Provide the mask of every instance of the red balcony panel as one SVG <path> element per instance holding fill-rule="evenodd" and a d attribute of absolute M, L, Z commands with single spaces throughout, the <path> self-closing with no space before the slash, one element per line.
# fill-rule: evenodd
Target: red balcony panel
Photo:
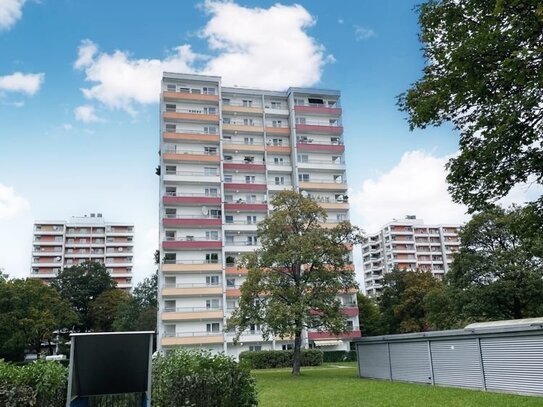
<path fill-rule="evenodd" d="M 266 188 L 266 184 L 256 184 L 236 183 L 224 183 L 224 189 L 227 190 L 234 190 L 255 191 L 266 191 L 267 187 Z"/>
<path fill-rule="evenodd" d="M 185 197 L 169 196 L 163 196 L 163 204 L 192 204 L 215 205 L 220 205 L 221 201 L 220 197 L 207 197 L 189 196 Z"/>
<path fill-rule="evenodd" d="M 225 204 L 225 211 L 234 211 L 255 212 L 266 212 L 267 210 L 267 204 L 260 204 L 232 203 L 229 203 Z"/>
<path fill-rule="evenodd" d="M 302 133 L 322 133 L 339 135 L 343 133 L 343 126 L 314 125 L 310 124 L 296 124 L 296 131 Z"/>
<path fill-rule="evenodd" d="M 265 165 L 255 164 L 232 163 L 231 163 L 224 163 L 224 169 L 227 170 L 254 172 L 264 173 L 265 171 Z"/>
<path fill-rule="evenodd" d="M 177 226 L 193 226 L 197 227 L 212 226 L 221 226 L 221 219 L 209 218 L 163 218 L 163 225 L 166 226 L 176 227 Z"/>
<path fill-rule="evenodd" d="M 343 144 L 337 145 L 336 144 L 332 145 L 323 144 L 309 143 L 297 143 L 297 149 L 300 151 L 316 151 L 323 152 L 338 153 L 342 153 L 345 151 L 345 147 Z"/>
<path fill-rule="evenodd" d="M 348 316 L 349 317 L 354 317 L 359 315 L 359 311 L 357 307 L 344 307 L 342 311 L 344 315 Z"/>
<path fill-rule="evenodd" d="M 180 249 L 219 249 L 223 246 L 221 241 L 163 241 L 163 249 L 173 249 L 171 250 Z"/>
<path fill-rule="evenodd" d="M 361 336 L 361 331 L 359 330 L 352 330 L 354 331 L 347 332 L 339 335 L 335 335 L 329 332 L 308 332 L 308 339 L 311 340 L 337 339 L 349 339 L 359 337 Z"/>
<path fill-rule="evenodd" d="M 295 112 L 299 113 L 318 114 L 328 115 L 337 117 L 342 114 L 342 109 L 338 108 L 319 106 L 301 106 L 297 105 L 295 108 Z"/>

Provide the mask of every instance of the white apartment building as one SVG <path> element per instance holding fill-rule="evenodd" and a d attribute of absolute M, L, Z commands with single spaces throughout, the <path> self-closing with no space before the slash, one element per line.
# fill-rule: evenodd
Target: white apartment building
<path fill-rule="evenodd" d="M 134 226 L 126 223 L 106 221 L 100 213 L 96 214 L 92 213 L 88 216 L 72 217 L 67 221 L 35 221 L 33 229 L 33 244 L 30 277 L 39 279 L 47 283 L 56 277 L 58 272 L 68 267 L 88 261 L 94 261 L 105 265 L 108 271 L 117 283 L 117 287 L 130 290 L 132 286 L 133 250 Z"/>
<path fill-rule="evenodd" d="M 260 327 L 255 325 L 242 336 L 238 344 L 233 344 L 233 335 L 224 331 L 227 318 L 238 305 L 241 287 L 248 270 L 237 268 L 236 262 L 240 255 L 258 249 L 257 224 L 271 211 L 268 203 L 278 191 L 294 189 L 318 200 L 328 213 L 328 226 L 332 226 L 349 217 L 340 98 L 338 91 L 294 88 L 281 92 L 221 86 L 221 77 L 166 73 L 163 77 L 160 110 L 160 221 L 159 326 L 159 348 L 166 350 L 175 347 L 203 347 L 215 352 L 224 352 L 235 357 L 242 351 L 250 350 L 291 348 L 293 342 L 278 338 L 268 341 L 263 340 Z M 352 331 L 340 337 L 324 332 L 305 332 L 305 346 L 324 346 L 328 349 L 348 349 L 350 338 L 360 336 L 355 291 L 340 295 Z"/>
<path fill-rule="evenodd" d="M 371 297 L 379 295 L 383 287 L 383 276 L 394 269 L 431 271 L 435 277 L 442 277 L 449 269 L 452 262 L 454 252 L 459 250 L 460 244 L 458 229 L 460 225 L 454 224 L 432 225 L 425 225 L 423 220 L 408 215 L 405 219 L 393 221 L 387 224 L 378 232 L 366 235 L 362 247 L 362 261 L 366 295 Z"/>

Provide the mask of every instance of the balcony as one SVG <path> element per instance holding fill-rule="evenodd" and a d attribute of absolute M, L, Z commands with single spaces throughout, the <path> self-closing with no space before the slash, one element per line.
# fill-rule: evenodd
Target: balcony
<path fill-rule="evenodd" d="M 230 183 L 225 182 L 224 184 L 224 188 L 225 190 L 234 191 L 253 191 L 257 192 L 260 191 L 266 191 L 266 184 L 248 183 Z"/>
<path fill-rule="evenodd" d="M 195 131 L 191 131 L 187 130 L 188 131 L 168 132 L 164 132 L 163 137 L 164 141 L 170 141 L 174 142 L 179 141 L 189 142 L 206 143 L 219 143 L 220 139 L 219 134 L 210 134 L 202 132 Z"/>
<path fill-rule="evenodd" d="M 162 296 L 167 297 L 191 296 L 222 295 L 223 289 L 222 284 L 214 285 L 208 285 L 204 283 L 199 284 L 197 283 L 190 284 L 190 283 L 183 284 L 167 285 L 162 290 Z"/>
<path fill-rule="evenodd" d="M 311 340 L 337 339 L 349 339 L 356 338 L 361 336 L 361 330 L 354 330 L 352 331 L 346 332 L 339 335 L 335 335 L 329 332 L 308 332 L 308 339 Z"/>
<path fill-rule="evenodd" d="M 222 109 L 223 113 L 241 113 L 261 115 L 263 111 L 262 106 L 249 106 L 242 103 L 237 103 L 231 102 L 226 105 L 223 101 Z"/>
<path fill-rule="evenodd" d="M 163 219 L 163 225 L 169 227 L 190 227 L 203 228 L 212 226 L 221 227 L 221 217 L 207 217 L 196 215 L 180 215 L 176 217 L 167 217 Z"/>
<path fill-rule="evenodd" d="M 345 162 L 342 158 L 337 156 L 330 155 L 325 157 L 327 159 L 307 159 L 307 157 L 303 160 L 298 162 L 298 168 L 301 169 L 329 170 L 332 171 L 344 171 L 346 168 Z M 338 152 L 337 154 L 343 154 Z"/>
<path fill-rule="evenodd" d="M 222 128 L 223 132 L 243 133 L 247 133 L 262 134 L 264 129 L 262 124 L 255 125 L 257 124 L 250 125 L 252 124 L 245 124 L 242 122 L 232 122 L 230 123 L 223 123 Z"/>
<path fill-rule="evenodd" d="M 265 130 L 268 135 L 289 135 L 290 133 L 290 128 L 288 127 L 277 127 L 271 126 L 273 127 L 265 127 Z"/>
<path fill-rule="evenodd" d="M 258 143 L 258 142 L 249 143 L 241 142 L 234 142 L 230 140 L 223 140 L 223 151 L 228 152 L 235 152 L 233 153 L 242 152 L 264 152 L 264 147 L 263 142 Z"/>
<path fill-rule="evenodd" d="M 306 123 L 300 123 L 296 124 L 296 129 L 297 133 L 313 133 L 326 134 L 341 135 L 343 132 L 343 127 L 339 125 L 332 125 L 324 123 L 318 122 L 312 122 L 306 121 Z"/>
<path fill-rule="evenodd" d="M 183 193 L 183 196 L 173 195 L 169 195 L 163 196 L 163 203 L 169 205 L 213 205 L 221 205 L 221 198 L 217 196 L 217 197 L 208 196 L 204 194 L 195 194 Z"/>
<path fill-rule="evenodd" d="M 176 321 L 199 320 L 210 320 L 223 319 L 225 313 L 220 309 L 211 309 L 204 307 L 183 307 L 185 308 L 166 309 L 162 312 L 161 317 L 162 321 Z"/>
<path fill-rule="evenodd" d="M 291 152 L 291 147 L 287 146 L 273 145 L 267 145 L 266 149 L 268 153 L 279 154 L 290 154 Z"/>
<path fill-rule="evenodd" d="M 335 117 L 339 117 L 342 113 L 342 109 L 338 107 L 329 107 L 319 104 L 309 104 L 305 105 L 295 105 L 294 109 L 296 113 L 309 114 L 319 115 L 323 115 Z"/>
<path fill-rule="evenodd" d="M 209 102 L 213 102 L 218 104 L 219 99 L 218 95 L 215 95 L 198 93 L 180 92 L 164 91 L 162 94 L 164 101 L 194 101 Z"/>
<path fill-rule="evenodd" d="M 359 315 L 359 312 L 358 307 L 354 306 L 343 307 L 342 312 L 343 314 L 348 317 L 355 317 Z"/>
<path fill-rule="evenodd" d="M 166 120 L 198 122 L 204 123 L 219 124 L 219 116 L 216 114 L 209 114 L 195 110 L 187 109 L 177 109 L 175 110 L 167 110 L 163 112 L 163 118 Z"/>
<path fill-rule="evenodd" d="M 230 275 L 247 275 L 248 273 L 248 269 L 227 263 L 225 271 L 225 274 Z"/>
<path fill-rule="evenodd" d="M 297 148 L 299 152 L 305 151 L 310 152 L 323 152 L 330 153 L 343 154 L 345 150 L 345 146 L 340 143 L 317 143 L 313 142 L 309 139 L 306 141 L 301 141 L 297 142 Z"/>
<path fill-rule="evenodd" d="M 310 190 L 321 190 L 342 191 L 346 191 L 348 188 L 347 182 L 343 180 L 339 181 L 335 181 L 327 179 L 311 178 L 310 181 L 303 181 L 299 182 L 300 189 Z"/>
<path fill-rule="evenodd" d="M 319 204 L 323 209 L 336 210 L 348 210 L 349 208 L 349 204 L 345 202 L 319 202 Z"/>
<path fill-rule="evenodd" d="M 236 298 L 241 296 L 241 293 L 239 288 L 227 288 L 226 291 L 226 297 L 229 298 Z"/>
<path fill-rule="evenodd" d="M 225 203 L 224 207 L 225 211 L 251 212 L 257 212 L 266 213 L 268 208 L 267 203 Z"/>
<path fill-rule="evenodd" d="M 235 171 L 255 173 L 265 173 L 266 166 L 261 164 L 256 164 L 249 162 L 240 162 L 238 163 L 230 161 L 226 162 L 226 160 L 223 165 L 223 169 L 226 171 Z"/>
<path fill-rule="evenodd" d="M 217 168 L 215 174 L 211 173 L 207 173 L 199 171 L 167 171 L 164 175 L 164 180 L 171 182 L 198 183 L 213 183 L 217 184 L 220 183 L 219 169 Z"/>
<path fill-rule="evenodd" d="M 222 270 L 222 263 L 217 262 L 208 262 L 204 260 L 181 260 L 170 262 L 166 260 L 163 263 L 161 268 L 163 272 L 174 273 L 198 273 L 221 272 Z"/>
<path fill-rule="evenodd" d="M 219 240 L 206 240 L 205 237 L 189 237 L 179 240 L 171 240 L 163 241 L 162 245 L 164 249 L 169 250 L 183 250 L 206 249 L 222 249 L 222 242 Z"/>
<path fill-rule="evenodd" d="M 165 335 L 161 340 L 161 345 L 164 346 L 192 345 L 215 344 L 222 344 L 224 341 L 224 333 L 208 332 L 181 332 L 169 336 Z"/>
<path fill-rule="evenodd" d="M 201 163 L 220 163 L 220 157 L 215 153 L 207 153 L 201 150 L 197 151 L 182 151 L 173 149 L 169 149 L 164 151 L 162 155 L 164 160 L 170 162 L 178 162 Z"/>

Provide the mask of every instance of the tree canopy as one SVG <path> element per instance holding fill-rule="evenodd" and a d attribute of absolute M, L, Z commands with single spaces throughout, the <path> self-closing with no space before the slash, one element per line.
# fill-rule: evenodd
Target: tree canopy
<path fill-rule="evenodd" d="M 410 128 L 424 128 L 430 125 L 437 126 L 450 121 L 460 133 L 460 154 L 448 162 L 450 191 L 454 200 L 465 204 L 473 211 L 484 209 L 489 204 L 504 196 L 517 184 L 526 182 L 543 184 L 543 152 L 541 142 L 543 135 L 543 31 L 543 3 L 539 0 L 429 0 L 418 7 L 421 40 L 426 61 L 422 78 L 413 84 L 410 89 L 399 97 L 399 107 L 408 113 Z"/>
<path fill-rule="evenodd" d="M 312 199 L 290 190 L 276 194 L 272 201 L 273 212 L 264 220 L 258 224 L 258 237 L 262 248 L 244 256 L 241 264 L 248 268 L 248 277 L 242 286 L 239 308 L 235 310 L 228 322 L 228 327 L 235 330 L 238 338 L 252 324 L 260 324 L 264 337 L 276 336 L 294 338 L 293 374 L 299 374 L 302 330 L 312 328 L 339 334 L 348 330 L 339 295 L 357 287 L 349 258 L 350 246 L 359 240 L 358 230 L 345 221 L 332 229 L 323 228 L 320 224 L 326 220 L 326 212 Z"/>

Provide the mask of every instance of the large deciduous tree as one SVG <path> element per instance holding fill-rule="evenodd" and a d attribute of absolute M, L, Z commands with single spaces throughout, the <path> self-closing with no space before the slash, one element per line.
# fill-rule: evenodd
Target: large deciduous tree
<path fill-rule="evenodd" d="M 92 330 L 100 332 L 109 332 L 113 330 L 114 323 L 122 309 L 128 305 L 131 302 L 132 298 L 130 294 L 122 290 L 116 289 L 111 289 L 103 292 L 90 303 L 89 308 L 89 318 Z"/>
<path fill-rule="evenodd" d="M 345 332 L 348 328 L 338 295 L 356 287 L 354 273 L 349 265 L 350 245 L 359 241 L 358 229 L 344 221 L 331 230 L 320 226 L 326 219 L 326 212 L 313 200 L 293 191 L 284 191 L 276 195 L 272 201 L 273 212 L 258 225 L 258 237 L 262 248 L 243 257 L 242 264 L 249 269 L 247 278 L 242 286 L 239 306 L 228 321 L 228 327 L 236 331 L 237 339 L 252 323 L 261 325 L 264 338 L 274 336 L 294 338 L 293 374 L 297 375 L 300 371 L 302 336 L 303 329 L 314 328 L 338 334 Z"/>
<path fill-rule="evenodd" d="M 68 300 L 79 317 L 79 329 L 85 331 L 91 328 L 92 323 L 89 314 L 89 308 L 92 301 L 105 291 L 116 287 L 116 283 L 111 277 L 104 265 L 96 262 L 85 262 L 85 263 L 67 268 L 61 271 L 51 285 L 54 288 L 59 292 L 62 297 Z"/>
<path fill-rule="evenodd" d="M 543 4 L 540 0 L 429 0 L 418 7 L 421 32 L 420 36 L 426 61 L 422 78 L 398 98 L 400 108 L 408 113 L 410 128 L 424 128 L 430 125 L 437 126 L 450 121 L 460 133 L 460 154 L 448 162 L 450 190 L 454 200 L 465 204 L 473 211 L 484 209 L 491 203 L 507 194 L 515 184 L 527 182 L 543 183 L 543 149 L 541 143 L 543 135 Z"/>
<path fill-rule="evenodd" d="M 151 276 L 146 278 L 135 287 L 133 295 L 128 302 L 121 304 L 112 327 L 116 331 L 156 331 L 157 327 L 157 315 L 158 273 L 156 272 Z"/>
<path fill-rule="evenodd" d="M 363 336 L 371 336 L 380 335 L 385 333 L 382 326 L 381 313 L 379 307 L 373 299 L 367 297 L 360 293 L 357 296 L 357 301 L 359 312 L 359 325 Z"/>

